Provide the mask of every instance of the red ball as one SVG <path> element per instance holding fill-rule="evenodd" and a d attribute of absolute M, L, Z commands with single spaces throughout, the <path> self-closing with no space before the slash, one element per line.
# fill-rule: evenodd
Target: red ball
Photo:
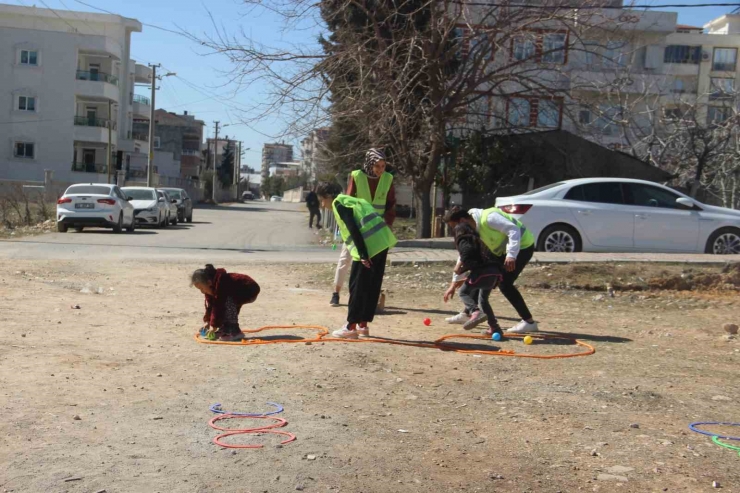
<path fill-rule="evenodd" d="M 432 322 L 431 319 L 427 318 L 426 317 L 423 321 L 423 322 L 425 326 L 430 326 Z"/>

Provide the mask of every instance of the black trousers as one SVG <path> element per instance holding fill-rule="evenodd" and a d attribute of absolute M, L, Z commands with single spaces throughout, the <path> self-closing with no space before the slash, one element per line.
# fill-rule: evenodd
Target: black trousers
<path fill-rule="evenodd" d="M 530 320 L 532 316 L 521 294 L 514 284 L 517 279 L 532 257 L 534 253 L 534 245 L 528 248 L 520 250 L 516 260 L 516 267 L 514 271 L 508 273 L 504 268 L 502 273 L 503 277 L 502 281 L 499 286 L 500 291 L 515 309 L 519 315 L 524 320 Z M 498 259 L 502 265 L 506 257 L 502 257 Z"/>
<path fill-rule="evenodd" d="M 355 324 L 363 322 L 372 322 L 375 314 L 381 291 L 385 268 L 386 261 L 388 250 L 384 250 L 371 259 L 372 263 L 371 269 L 364 267 L 360 261 L 353 261 L 351 271 L 349 284 L 350 294 L 347 322 L 351 324 Z"/>
<path fill-rule="evenodd" d="M 322 217 L 321 216 L 320 210 L 317 206 L 317 208 L 309 208 L 310 215 L 309 226 L 311 229 L 313 226 L 314 217 L 318 218 L 317 219 L 316 222 L 317 228 L 321 229 L 321 221 Z"/>

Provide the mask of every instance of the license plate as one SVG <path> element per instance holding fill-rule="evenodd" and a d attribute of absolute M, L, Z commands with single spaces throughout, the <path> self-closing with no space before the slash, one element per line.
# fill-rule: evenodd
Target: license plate
<path fill-rule="evenodd" d="M 94 204 L 92 203 L 78 203 L 75 205 L 76 209 L 94 209 Z"/>

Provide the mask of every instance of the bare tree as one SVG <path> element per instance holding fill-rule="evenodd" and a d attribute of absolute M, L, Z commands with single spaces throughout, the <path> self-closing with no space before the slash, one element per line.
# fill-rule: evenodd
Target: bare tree
<path fill-rule="evenodd" d="M 564 119 L 571 119 L 581 105 L 576 94 L 579 87 L 592 87 L 595 81 L 573 72 L 569 62 L 578 52 L 609 60 L 617 57 L 613 40 L 628 44 L 632 33 L 653 21 L 651 15 L 627 14 L 600 0 L 571 3 L 560 0 L 550 0 L 529 4 L 516 4 L 454 0 L 403 0 L 396 2 L 378 2 L 367 0 L 325 0 L 315 3 L 304 0 L 247 0 L 248 5 L 281 14 L 288 26 L 315 24 L 324 33 L 315 44 L 276 48 L 265 47 L 245 34 L 231 36 L 219 29 L 216 36 L 200 41 L 215 52 L 225 54 L 234 62 L 233 81 L 240 83 L 262 80 L 269 83 L 271 91 L 264 104 L 242 118 L 251 123 L 271 113 L 286 116 L 286 131 L 301 135 L 321 124 L 344 124 L 343 145 L 332 148 L 333 160 L 357 161 L 363 143 L 386 147 L 398 172 L 413 179 L 417 211 L 417 235 L 427 238 L 431 232 L 430 190 L 438 174 L 441 159 L 447 154 L 447 134 L 464 135 L 482 126 L 498 133 L 524 132 L 560 127 Z M 597 82 L 602 91 L 625 83 L 612 75 Z"/>

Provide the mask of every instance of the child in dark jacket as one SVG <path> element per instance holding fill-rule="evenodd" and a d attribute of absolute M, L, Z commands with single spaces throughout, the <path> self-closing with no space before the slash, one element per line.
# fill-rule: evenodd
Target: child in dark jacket
<path fill-rule="evenodd" d="M 216 269 L 212 264 L 207 264 L 204 269 L 198 269 L 192 275 L 191 284 L 200 290 L 205 296 L 205 307 L 206 311 L 203 319 L 207 335 L 212 335 L 221 341 L 233 341 L 241 339 L 243 335 L 239 326 L 238 318 L 241 306 L 255 301 L 260 291 L 259 285 L 250 277 L 242 274 L 227 273 L 225 269 Z"/>
<path fill-rule="evenodd" d="M 469 224 L 461 223 L 454 230 L 456 247 L 460 256 L 460 264 L 455 271 L 457 275 L 470 271 L 469 276 L 460 290 L 459 295 L 466 307 L 466 311 L 470 314 L 470 319 L 462 326 L 466 330 L 470 330 L 488 319 L 489 328 L 485 333 L 491 336 L 495 333 L 503 334 L 489 302 L 491 291 L 497 287 L 502 277 L 500 268 L 490 251 L 482 241 L 478 233 Z"/>

